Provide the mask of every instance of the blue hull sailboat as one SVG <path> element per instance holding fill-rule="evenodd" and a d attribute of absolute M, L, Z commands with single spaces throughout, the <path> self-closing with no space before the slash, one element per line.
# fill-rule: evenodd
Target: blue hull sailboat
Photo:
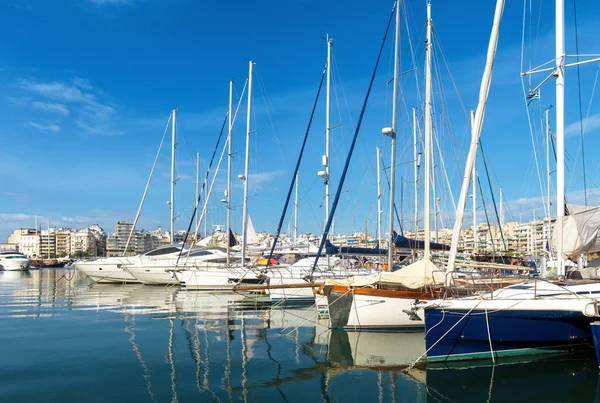
<path fill-rule="evenodd" d="M 547 292 L 526 298 L 519 294 L 519 286 L 512 286 L 484 296 L 450 300 L 429 301 L 424 307 L 427 357 L 428 362 L 438 362 L 479 359 L 495 359 L 504 357 L 556 353 L 579 349 L 590 349 L 592 344 L 592 331 L 589 324 L 598 319 L 597 301 L 589 296 L 579 296 L 575 291 L 563 290 L 562 294 Z M 549 288 L 558 286 L 548 284 Z"/>

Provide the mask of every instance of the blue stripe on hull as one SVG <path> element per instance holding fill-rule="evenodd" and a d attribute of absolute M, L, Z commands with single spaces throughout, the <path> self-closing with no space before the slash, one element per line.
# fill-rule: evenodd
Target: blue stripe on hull
<path fill-rule="evenodd" d="M 593 322 L 591 325 L 591 332 L 592 330 L 594 344 L 597 360 L 600 367 L 600 322 Z"/>
<path fill-rule="evenodd" d="M 271 297 L 271 300 L 273 304 L 297 305 L 304 305 L 309 304 L 311 305 L 315 303 L 315 299 L 314 296 L 313 297 L 297 298 L 299 297 L 277 298 Z"/>
<path fill-rule="evenodd" d="M 554 353 L 571 349 L 590 343 L 592 336 L 590 326 L 591 318 L 584 316 L 581 312 L 569 311 L 513 311 L 505 310 L 488 312 L 487 319 L 485 311 L 473 311 L 461 321 L 469 310 L 444 310 L 440 308 L 425 309 L 426 345 L 428 352 L 428 361 L 433 362 L 491 358 L 490 336 L 495 357 L 502 357 Z M 488 335 L 488 320 L 490 330 Z"/>

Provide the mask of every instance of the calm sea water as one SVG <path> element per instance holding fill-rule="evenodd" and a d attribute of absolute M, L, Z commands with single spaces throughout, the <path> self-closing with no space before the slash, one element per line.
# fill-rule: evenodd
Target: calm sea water
<path fill-rule="evenodd" d="M 172 402 L 203 401 L 378 402 L 592 402 L 597 400 L 598 372 L 595 357 L 559 357 L 537 361 L 461 368 L 420 368 L 406 373 L 402 370 L 424 351 L 423 334 L 331 332 L 311 308 L 282 309 L 265 306 L 258 297 L 190 292 L 174 287 L 155 287 L 139 285 L 92 285 L 75 271 L 64 269 L 25 272 L 0 272 L 0 402 Z"/>

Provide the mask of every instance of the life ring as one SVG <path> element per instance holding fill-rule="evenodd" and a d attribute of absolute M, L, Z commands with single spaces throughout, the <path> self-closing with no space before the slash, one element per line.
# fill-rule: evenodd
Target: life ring
<path fill-rule="evenodd" d="M 387 271 L 388 269 L 388 264 L 387 262 L 383 264 L 382 269 L 382 270 Z"/>

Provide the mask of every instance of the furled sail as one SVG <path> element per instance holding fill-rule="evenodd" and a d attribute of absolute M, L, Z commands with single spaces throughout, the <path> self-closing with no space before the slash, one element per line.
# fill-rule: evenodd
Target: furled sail
<path fill-rule="evenodd" d="M 328 240 L 326 240 L 326 254 L 329 255 L 347 254 L 356 255 L 383 255 L 387 254 L 387 249 L 372 248 L 358 247 L 338 246 L 334 245 Z"/>
<path fill-rule="evenodd" d="M 398 234 L 394 230 L 394 245 L 399 248 L 414 249 L 424 249 L 425 244 L 423 240 L 418 240 L 410 239 Z M 430 242 L 430 250 L 439 250 L 443 251 L 446 250 L 450 250 L 450 246 L 438 243 Z"/>

